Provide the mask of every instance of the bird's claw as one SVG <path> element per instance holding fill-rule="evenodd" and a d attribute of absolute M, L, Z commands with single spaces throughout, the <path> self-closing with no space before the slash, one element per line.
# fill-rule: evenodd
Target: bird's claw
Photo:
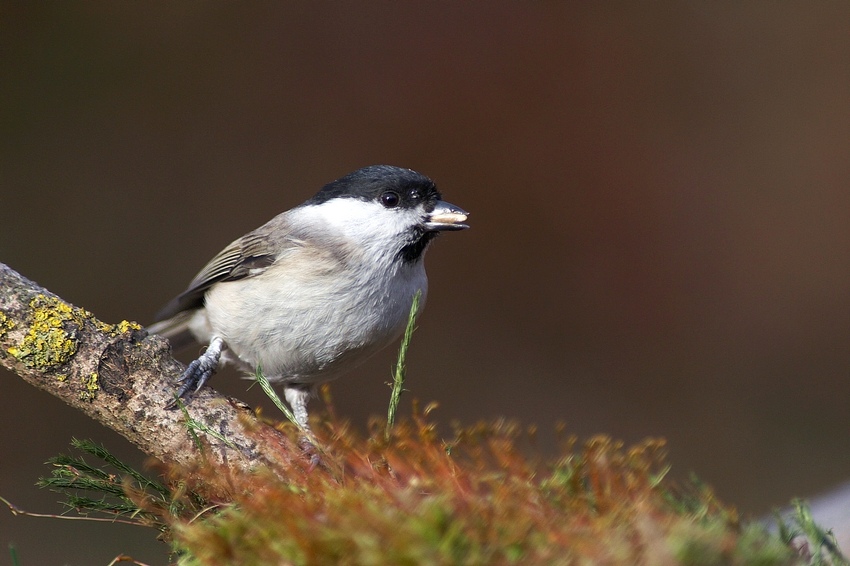
<path fill-rule="evenodd" d="M 309 463 L 308 471 L 312 471 L 317 467 L 325 467 L 325 465 L 318 448 L 311 437 L 303 434 L 299 439 L 298 445 L 301 450 L 303 455 L 308 459 Z"/>
<path fill-rule="evenodd" d="M 213 341 L 207 351 L 197 359 L 190 363 L 177 382 L 181 384 L 177 392 L 173 401 L 166 406 L 167 409 L 172 409 L 176 407 L 180 399 L 186 398 L 201 389 L 217 369 L 221 351 L 220 345 Z"/>

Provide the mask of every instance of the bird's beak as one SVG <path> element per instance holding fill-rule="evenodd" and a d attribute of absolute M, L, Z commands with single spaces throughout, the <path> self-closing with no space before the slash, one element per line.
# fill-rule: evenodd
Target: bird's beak
<path fill-rule="evenodd" d="M 464 210 L 452 204 L 442 201 L 438 201 L 433 209 L 428 216 L 425 226 L 428 231 L 452 231 L 465 229 L 469 227 L 465 222 L 469 214 Z"/>

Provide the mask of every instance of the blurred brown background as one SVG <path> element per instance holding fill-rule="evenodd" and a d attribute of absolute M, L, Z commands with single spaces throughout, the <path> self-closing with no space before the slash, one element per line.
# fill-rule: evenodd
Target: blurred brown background
<path fill-rule="evenodd" d="M 545 450 L 558 420 L 582 437 L 601 432 L 632 442 L 651 435 L 667 437 L 675 474 L 694 472 L 747 514 L 760 514 L 797 496 L 812 496 L 850 477 L 850 222 L 850 3 L 453 3 L 402 4 L 226 3 L 2 3 L 0 14 L 0 261 L 109 322 L 130 318 L 146 323 L 214 253 L 236 237 L 311 196 L 322 184 L 366 164 L 389 163 L 417 169 L 436 179 L 447 199 L 473 212 L 470 231 L 442 236 L 428 255 L 432 294 L 413 344 L 408 385 L 417 399 L 440 401 L 437 420 L 467 422 L 504 416 L 539 425 Z M 32 486 L 49 456 L 67 450 L 71 436 L 94 438 L 139 465 L 144 460 L 127 442 L 4 372 L 0 409 L 0 495 L 33 511 L 58 512 L 57 495 Z M 145 562 L 164 563 L 166 549 L 147 529 L 13 517 L 0 508 L 0 543 L 15 543 L 23 564 L 104 564 L 123 551 Z M 392 350 L 332 386 L 339 412 L 363 427 L 369 415 L 385 413 Z M 262 394 L 227 372 L 212 385 L 261 406 Z"/>

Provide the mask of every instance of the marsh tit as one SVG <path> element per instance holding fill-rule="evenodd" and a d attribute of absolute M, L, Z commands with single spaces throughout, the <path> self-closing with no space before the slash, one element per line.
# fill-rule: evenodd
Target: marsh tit
<path fill-rule="evenodd" d="M 249 372 L 260 370 L 273 383 L 281 383 L 298 425 L 308 431 L 307 402 L 317 384 L 330 380 L 397 340 L 405 326 L 414 294 L 421 289 L 423 306 L 428 284 L 422 257 L 438 232 L 466 229 L 467 211 L 443 201 L 434 183 L 424 175 L 408 169 L 381 165 L 362 168 L 324 186 L 315 196 L 228 245 L 199 272 L 184 291 L 160 311 L 149 332 L 167 337 L 175 350 L 195 342 L 208 345 L 204 353 L 190 364 L 181 377 L 177 398 L 199 390 L 223 362 L 232 363 Z"/>

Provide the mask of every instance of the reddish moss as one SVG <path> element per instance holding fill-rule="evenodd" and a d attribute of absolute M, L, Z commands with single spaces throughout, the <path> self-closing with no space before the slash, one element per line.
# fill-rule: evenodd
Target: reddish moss
<path fill-rule="evenodd" d="M 433 425 L 420 415 L 395 427 L 389 440 L 384 437 L 382 423 L 375 423 L 371 437 L 361 438 L 345 425 L 331 423 L 318 433 L 324 448 L 325 467 L 293 474 L 287 483 L 269 473 L 227 478 L 232 502 L 198 520 L 169 518 L 178 545 L 189 552 L 181 558 L 184 564 L 336 563 L 351 564 L 471 564 L 488 563 L 555 564 L 560 563 L 653 564 L 693 563 L 696 552 L 700 563 L 793 564 L 791 550 L 755 527 L 741 528 L 734 511 L 719 504 L 707 489 L 678 494 L 665 476 L 663 441 L 649 440 L 630 448 L 601 435 L 580 444 L 573 439 L 565 443 L 561 455 L 550 463 L 527 455 L 520 427 L 504 422 L 458 429 L 450 442 L 440 440 Z M 746 538 L 745 552 L 738 546 Z"/>

